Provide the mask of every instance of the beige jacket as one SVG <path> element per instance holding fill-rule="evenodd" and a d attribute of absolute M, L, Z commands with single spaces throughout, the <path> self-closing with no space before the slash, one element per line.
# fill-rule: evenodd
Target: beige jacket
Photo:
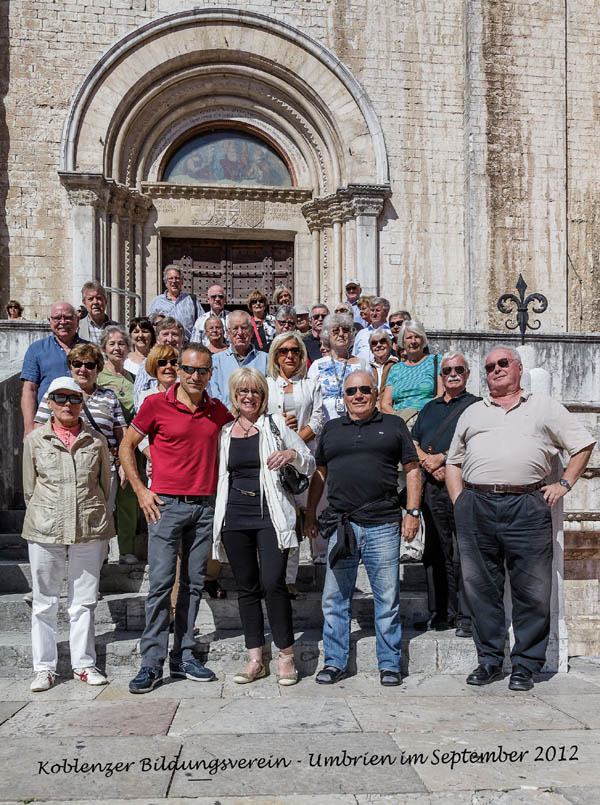
<path fill-rule="evenodd" d="M 111 481 L 110 456 L 105 438 L 84 423 L 70 453 L 53 431 L 51 419 L 46 424 L 28 434 L 24 442 L 23 469 L 23 488 L 27 507 L 22 534 L 24 539 L 37 542 L 64 545 L 112 538 L 115 534 L 112 515 L 107 506 Z"/>

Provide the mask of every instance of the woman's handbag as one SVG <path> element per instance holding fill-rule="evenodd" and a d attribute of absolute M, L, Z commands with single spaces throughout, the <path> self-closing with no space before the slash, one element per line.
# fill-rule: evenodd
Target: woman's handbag
<path fill-rule="evenodd" d="M 293 495 L 297 495 L 302 493 L 308 488 L 309 480 L 307 476 L 301 473 L 294 467 L 290 464 L 286 464 L 278 470 L 280 481 L 283 489 Z M 278 444 L 278 449 L 282 450 L 282 443 L 281 434 L 271 415 L 268 415 L 271 430 Z"/>

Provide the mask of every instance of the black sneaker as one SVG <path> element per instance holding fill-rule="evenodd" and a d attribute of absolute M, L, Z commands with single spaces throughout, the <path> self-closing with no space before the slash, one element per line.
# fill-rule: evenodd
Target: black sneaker
<path fill-rule="evenodd" d="M 129 692 L 135 694 L 142 694 L 150 691 L 154 688 L 162 684 L 163 671 L 161 666 L 157 666 L 153 667 L 149 666 L 142 666 L 135 678 L 130 681 L 129 686 Z"/>
<path fill-rule="evenodd" d="M 170 677 L 186 678 L 195 681 L 211 681 L 216 679 L 216 675 L 196 658 L 192 658 L 188 660 L 176 661 L 170 660 Z"/>

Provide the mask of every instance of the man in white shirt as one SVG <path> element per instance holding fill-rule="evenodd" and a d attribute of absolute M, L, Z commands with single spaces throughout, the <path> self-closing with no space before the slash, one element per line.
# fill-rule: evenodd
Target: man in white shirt
<path fill-rule="evenodd" d="M 213 285 L 208 289 L 207 299 L 209 306 L 209 310 L 199 315 L 194 325 L 190 341 L 196 343 L 201 343 L 208 347 L 209 340 L 205 332 L 206 321 L 211 317 L 219 318 L 222 322 L 226 341 L 227 339 L 227 323 L 228 315 L 225 309 L 226 299 L 226 295 L 224 289 L 218 285 Z"/>
<path fill-rule="evenodd" d="M 166 267 L 163 273 L 163 278 L 166 288 L 165 293 L 157 295 L 151 302 L 148 311 L 148 316 L 156 313 L 173 318 L 180 322 L 183 326 L 186 340 L 189 340 L 195 322 L 198 316 L 198 305 L 195 297 L 182 291 L 183 283 L 183 276 L 182 269 L 178 266 L 173 264 Z"/>
<path fill-rule="evenodd" d="M 373 361 L 374 359 L 369 346 L 369 339 L 373 330 L 383 328 L 390 332 L 390 328 L 387 319 L 390 308 L 390 302 L 386 298 L 380 297 L 374 297 L 370 303 L 369 307 L 371 316 L 371 324 L 361 330 L 356 336 L 353 349 L 353 355 L 362 359 L 369 363 Z"/>
<path fill-rule="evenodd" d="M 358 279 L 349 279 L 345 286 L 346 299 L 352 307 L 352 313 L 354 320 L 354 322 L 362 326 L 364 324 L 360 314 L 360 309 L 358 304 L 358 300 L 362 294 L 362 289 Z"/>

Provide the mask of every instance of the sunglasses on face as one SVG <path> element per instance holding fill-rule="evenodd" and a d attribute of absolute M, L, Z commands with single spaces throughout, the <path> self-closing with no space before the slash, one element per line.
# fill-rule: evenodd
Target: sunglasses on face
<path fill-rule="evenodd" d="M 312 319 L 323 319 L 325 318 L 327 314 L 313 314 L 312 317 Z"/>
<path fill-rule="evenodd" d="M 294 321 L 290 320 L 277 320 L 279 325 L 282 326 L 295 327 L 296 323 Z"/>
<path fill-rule="evenodd" d="M 354 397 L 359 390 L 362 395 L 369 395 L 375 390 L 371 387 L 366 385 L 362 385 L 360 386 L 350 386 L 346 388 L 344 393 L 350 397 Z"/>
<path fill-rule="evenodd" d="M 168 365 L 173 367 L 177 366 L 178 360 L 175 358 L 171 359 L 158 359 L 156 364 L 160 367 L 164 367 Z"/>
<path fill-rule="evenodd" d="M 500 358 L 495 362 L 491 362 L 485 365 L 485 373 L 490 374 L 497 366 L 501 368 L 507 368 L 514 359 L 510 358 Z"/>
<path fill-rule="evenodd" d="M 210 373 L 210 369 L 205 367 L 196 367 L 188 365 L 180 364 L 179 368 L 188 375 L 193 376 L 196 372 L 200 378 Z"/>
<path fill-rule="evenodd" d="M 330 332 L 334 335 L 338 335 L 342 333 L 348 333 L 350 332 L 350 328 L 346 326 L 341 326 L 343 327 L 335 328 Z"/>
<path fill-rule="evenodd" d="M 290 354 L 297 356 L 301 353 L 299 347 L 294 347 L 288 348 L 282 347 L 278 349 L 278 354 L 282 356 L 286 356 Z"/>
<path fill-rule="evenodd" d="M 83 402 L 83 396 L 76 394 L 68 394 L 57 392 L 55 392 L 48 395 L 50 399 L 58 404 L 62 405 L 68 402 L 72 405 L 81 405 Z"/>
<path fill-rule="evenodd" d="M 88 370 L 91 371 L 97 368 L 97 364 L 92 361 L 72 360 L 70 365 L 75 368 L 79 368 L 84 367 Z"/>
<path fill-rule="evenodd" d="M 236 392 L 239 397 L 245 396 L 249 396 L 256 397 L 262 396 L 262 392 L 259 389 L 243 388 Z"/>
<path fill-rule="evenodd" d="M 75 317 L 72 315 L 64 315 L 58 316 L 54 315 L 56 316 L 50 316 L 50 320 L 55 323 L 57 323 L 61 321 L 61 320 L 68 321 L 72 321 Z"/>
<path fill-rule="evenodd" d="M 466 372 L 466 368 L 461 365 L 451 367 L 447 366 L 442 367 L 441 372 L 442 375 L 446 376 L 450 375 L 454 371 L 457 375 L 462 375 Z"/>
<path fill-rule="evenodd" d="M 371 342 L 371 346 L 373 347 L 374 346 L 383 345 L 388 343 L 387 339 L 383 338 L 384 339 L 380 339 L 376 340 L 374 338 Z"/>
<path fill-rule="evenodd" d="M 403 321 L 401 320 L 399 321 L 391 321 L 390 320 L 389 325 L 391 329 L 397 328 L 401 328 Z"/>
<path fill-rule="evenodd" d="M 215 294 L 208 297 L 211 299 L 223 299 L 225 298 L 224 294 Z"/>

